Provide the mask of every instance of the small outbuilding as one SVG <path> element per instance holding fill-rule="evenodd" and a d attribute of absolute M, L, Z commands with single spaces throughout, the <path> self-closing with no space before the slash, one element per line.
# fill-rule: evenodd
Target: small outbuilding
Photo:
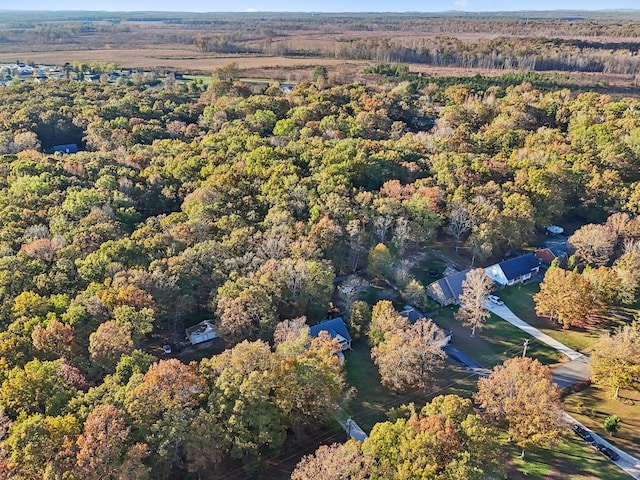
<path fill-rule="evenodd" d="M 560 263 L 560 265 L 565 265 L 567 261 L 567 256 L 566 252 L 559 250 L 551 248 L 544 248 L 536 250 L 534 254 L 541 262 L 547 266 L 550 266 L 556 258 Z"/>
<path fill-rule="evenodd" d="M 62 145 L 59 145 L 53 146 L 52 150 L 54 153 L 57 152 L 65 154 L 70 154 L 77 153 L 79 150 L 77 145 L 75 144 L 66 144 Z"/>
<path fill-rule="evenodd" d="M 217 327 L 212 320 L 205 320 L 193 326 L 186 329 L 186 335 L 192 345 L 195 345 L 218 337 L 217 331 Z"/>

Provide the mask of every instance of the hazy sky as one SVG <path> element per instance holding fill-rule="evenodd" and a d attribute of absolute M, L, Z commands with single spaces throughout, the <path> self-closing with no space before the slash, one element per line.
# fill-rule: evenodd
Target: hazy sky
<path fill-rule="evenodd" d="M 73 0 L 22 0 L 16 1 L 0 0 L 0 9 L 23 10 L 96 10 L 119 11 L 174 11 L 197 12 L 284 11 L 291 12 L 304 11 L 347 12 L 380 12 L 393 11 L 397 12 L 408 11 L 431 12 L 452 10 L 479 11 L 546 10 L 573 9 L 599 10 L 604 9 L 640 9 L 640 0 L 462 0 L 328 0 L 312 1 L 270 0 L 238 0 L 230 1 L 208 0 L 105 0 L 101 1 Z"/>

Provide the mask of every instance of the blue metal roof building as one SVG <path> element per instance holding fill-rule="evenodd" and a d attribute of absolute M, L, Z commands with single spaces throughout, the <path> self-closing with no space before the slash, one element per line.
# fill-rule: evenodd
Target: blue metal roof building
<path fill-rule="evenodd" d="M 52 151 L 55 153 L 56 152 L 70 154 L 76 153 L 80 150 L 78 150 L 78 146 L 75 144 L 67 144 L 63 145 L 57 145 L 52 147 Z"/>
<path fill-rule="evenodd" d="M 485 270 L 488 276 L 497 283 L 504 285 L 513 285 L 517 283 L 521 283 L 531 278 L 533 274 L 538 272 L 540 267 L 540 261 L 532 252 L 524 255 L 510 259 L 488 267 Z"/>

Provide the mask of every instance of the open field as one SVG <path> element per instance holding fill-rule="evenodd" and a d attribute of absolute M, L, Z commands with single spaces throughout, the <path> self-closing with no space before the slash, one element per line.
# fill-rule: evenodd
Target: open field
<path fill-rule="evenodd" d="M 265 55 L 204 54 L 189 46 L 152 46 L 133 48 L 115 48 L 107 47 L 98 49 L 20 50 L 0 51 L 0 64 L 19 61 L 27 64 L 62 65 L 66 62 L 100 62 L 115 63 L 119 68 L 168 71 L 172 70 L 209 75 L 212 70 L 233 62 L 237 63 L 242 75 L 248 78 L 262 78 L 291 81 L 311 80 L 313 69 L 319 65 L 326 66 L 329 76 L 339 82 L 361 81 L 366 83 L 372 76 L 361 73 L 364 68 L 378 62 L 363 60 L 346 60 L 331 58 L 296 57 Z M 548 72 L 548 75 L 567 85 L 586 86 L 597 86 L 599 91 L 614 87 L 617 92 L 633 94 L 635 78 L 631 75 L 600 74 L 580 72 Z M 457 77 L 469 75 L 478 75 L 496 77 L 516 70 L 465 68 L 427 65 L 408 62 L 411 72 L 433 77 Z"/>
<path fill-rule="evenodd" d="M 154 47 L 129 49 L 109 48 L 94 50 L 79 50 L 12 52 L 0 52 L 0 63 L 14 62 L 18 59 L 26 63 L 34 62 L 40 64 L 62 65 L 66 62 L 114 62 L 121 68 L 131 68 L 154 69 L 165 67 L 178 70 L 210 72 L 215 68 L 225 65 L 231 62 L 236 62 L 241 70 L 290 68 L 301 69 L 307 68 L 311 70 L 318 64 L 334 67 L 356 68 L 360 70 L 371 62 L 347 62 L 343 60 L 300 58 L 288 58 L 280 56 L 271 56 L 263 55 L 257 56 L 203 54 L 199 53 L 193 48 L 179 46 L 174 48 L 165 47 L 161 48 Z"/>
<path fill-rule="evenodd" d="M 611 393 L 596 387 L 591 387 L 582 391 L 567 396 L 564 402 L 566 411 L 595 432 L 609 440 L 618 447 L 635 456 L 640 456 L 640 393 L 631 391 L 621 390 L 620 394 L 621 400 L 612 399 Z M 618 415 L 622 420 L 620 429 L 614 437 L 609 437 L 603 426 L 604 419 L 611 415 Z"/>
<path fill-rule="evenodd" d="M 336 82 L 368 81 L 362 71 L 365 66 L 383 63 L 401 63 L 409 66 L 411 72 L 434 77 L 472 75 L 496 76 L 511 72 L 543 72 L 560 85 L 588 86 L 603 90 L 615 88 L 613 93 L 634 94 L 632 87 L 640 81 L 640 63 L 628 53 L 637 51 L 640 44 L 638 13 L 572 12 L 572 16 L 585 22 L 567 20 L 561 12 L 538 12 L 533 19 L 525 12 L 496 16 L 481 14 L 474 17 L 420 14 L 298 14 L 248 13 L 206 14 L 163 12 L 116 13 L 108 12 L 7 12 L 0 21 L 0 63 L 17 62 L 61 65 L 67 62 L 112 62 L 123 68 L 178 70 L 184 73 L 205 73 L 232 61 L 237 62 L 243 76 L 296 81 L 310 79 L 312 69 L 319 64 L 327 67 L 330 79 Z"/>

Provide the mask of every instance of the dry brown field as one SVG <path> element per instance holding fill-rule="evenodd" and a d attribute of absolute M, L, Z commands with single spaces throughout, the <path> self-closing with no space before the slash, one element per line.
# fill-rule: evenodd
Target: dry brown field
<path fill-rule="evenodd" d="M 160 46 L 149 45 L 126 49 L 107 46 L 97 49 L 56 49 L 50 46 L 35 46 L 32 50 L 0 51 L 0 63 L 11 63 L 17 60 L 27 63 L 33 62 L 38 64 L 61 65 L 67 62 L 113 62 L 121 68 L 144 69 L 163 69 L 208 75 L 216 68 L 221 67 L 232 62 L 237 63 L 242 75 L 249 78 L 263 78 L 290 81 L 310 80 L 314 67 L 324 65 L 332 77 L 341 82 L 374 80 L 361 72 L 364 68 L 377 62 L 362 60 L 345 60 L 329 58 L 292 57 L 260 55 L 225 55 L 198 52 L 195 47 L 182 45 L 170 46 L 166 45 Z M 627 88 L 633 91 L 635 80 L 633 76 L 596 73 L 572 72 L 545 72 L 549 75 L 556 74 L 570 83 L 578 85 L 608 85 Z M 475 69 L 452 67 L 442 67 L 420 64 L 409 64 L 410 70 L 427 76 L 440 77 L 473 75 L 498 76 L 509 72 L 501 69 Z"/>
<path fill-rule="evenodd" d="M 418 45 L 422 40 L 440 36 L 447 36 L 466 42 L 514 36 L 510 31 L 501 29 L 502 20 L 480 20 L 477 25 L 449 19 L 449 23 L 423 22 L 419 19 L 403 18 L 388 22 L 384 19 L 347 17 L 317 22 L 307 17 L 267 16 L 263 27 L 255 18 L 247 17 L 247 28 L 239 33 L 238 17 L 223 17 L 219 23 L 173 23 L 165 21 L 124 20 L 115 24 L 105 21 L 91 21 L 93 30 L 74 30 L 73 34 L 47 41 L 46 29 L 66 29 L 74 22 L 56 21 L 35 24 L 34 29 L 16 33 L 0 19 L 0 64 L 17 62 L 59 65 L 69 62 L 109 62 L 125 68 L 171 70 L 208 75 L 214 69 L 235 61 L 245 77 L 298 81 L 309 78 L 316 65 L 324 65 L 336 82 L 373 79 L 362 74 L 364 67 L 381 62 L 362 60 L 343 60 L 335 58 L 335 50 L 355 40 L 365 41 L 382 39 L 406 45 Z M 541 23 L 538 30 L 523 22 L 523 36 L 560 38 L 598 42 L 639 42 L 638 36 L 607 36 L 606 29 L 596 36 L 583 35 L 578 32 L 551 31 L 550 24 Z M 614 86 L 625 89 L 632 88 L 638 79 L 631 75 L 598 74 L 570 72 L 545 72 L 545 75 L 558 75 L 573 84 L 584 85 Z M 474 68 L 442 67 L 423 64 L 403 62 L 408 64 L 411 71 L 431 76 L 501 75 L 509 71 Z M 195 46 L 195 40 L 205 38 L 227 38 L 241 51 L 269 51 L 277 54 L 226 54 L 202 52 Z M 314 56 L 281 56 L 282 44 L 291 52 L 314 51 Z M 470 26 L 478 28 L 464 30 Z"/>
<path fill-rule="evenodd" d="M 251 56 L 243 55 L 226 55 L 199 53 L 192 47 L 177 46 L 172 48 L 168 46 L 126 49 L 120 48 L 106 47 L 101 49 L 83 50 L 35 51 L 0 52 L 0 63 L 6 63 L 18 60 L 25 62 L 34 62 L 40 64 L 62 65 L 66 62 L 83 61 L 114 62 L 121 68 L 139 68 L 148 69 L 166 66 L 175 69 L 193 71 L 200 70 L 208 73 L 214 68 L 222 66 L 231 62 L 236 62 L 240 69 L 271 68 L 279 66 L 285 68 L 295 67 L 296 68 L 313 67 L 319 64 L 331 67 L 349 64 L 355 64 L 361 68 L 373 62 L 359 61 L 349 61 L 333 59 L 302 58 L 260 55 Z"/>

